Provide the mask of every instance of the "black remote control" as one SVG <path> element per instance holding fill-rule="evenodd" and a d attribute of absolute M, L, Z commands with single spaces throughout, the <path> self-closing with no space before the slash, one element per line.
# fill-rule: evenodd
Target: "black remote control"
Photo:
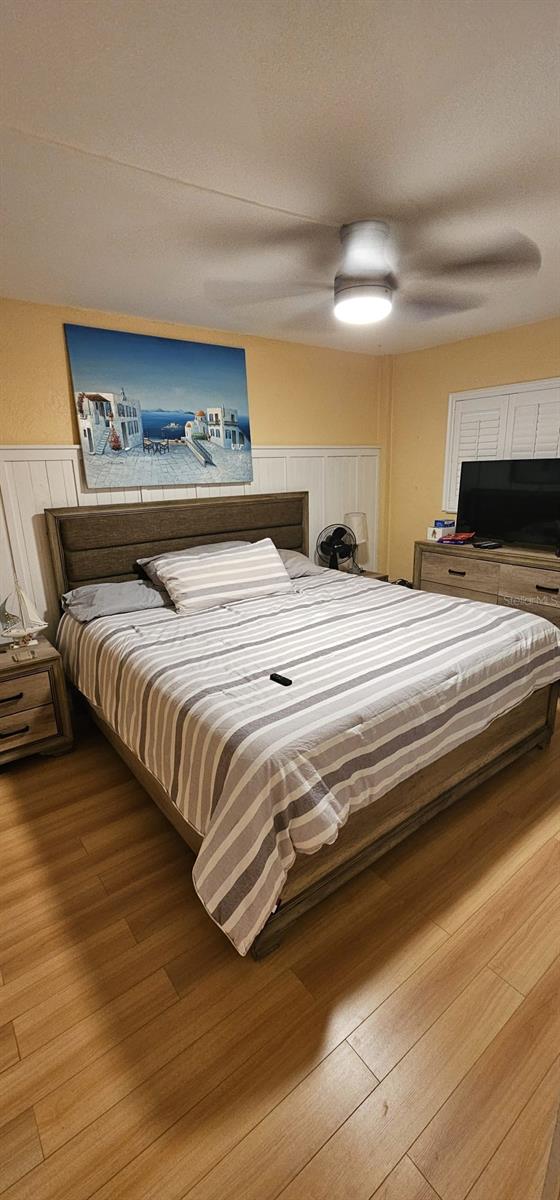
<path fill-rule="evenodd" d="M 270 680 L 280 684 L 284 686 L 289 686 L 292 684 L 292 680 L 288 678 L 277 673 L 272 673 L 270 676 Z"/>

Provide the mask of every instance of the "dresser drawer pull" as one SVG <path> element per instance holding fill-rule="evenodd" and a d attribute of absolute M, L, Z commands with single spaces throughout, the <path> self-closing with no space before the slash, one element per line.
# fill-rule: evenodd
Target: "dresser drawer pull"
<path fill-rule="evenodd" d="M 4 740 L 5 739 L 11 738 L 28 732 L 30 728 L 29 724 L 18 729 L 14 729 L 6 733 L 0 733 L 0 739 Z"/>
<path fill-rule="evenodd" d="M 0 698 L 0 704 L 5 704 L 15 702 L 21 700 L 23 697 L 23 691 L 8 697 Z"/>
<path fill-rule="evenodd" d="M 553 594 L 558 594 L 560 591 L 560 587 L 547 586 L 543 585 L 536 584 L 536 590 L 542 592 Z"/>
<path fill-rule="evenodd" d="M 466 571 L 462 570 L 457 570 L 449 568 L 448 569 L 448 574 L 451 575 L 460 576 L 464 577 L 466 575 Z"/>

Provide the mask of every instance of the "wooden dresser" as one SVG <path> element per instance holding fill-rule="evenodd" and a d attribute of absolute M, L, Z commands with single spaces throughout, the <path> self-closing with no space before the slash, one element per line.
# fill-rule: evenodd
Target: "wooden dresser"
<path fill-rule="evenodd" d="M 442 545 L 426 541 L 419 541 L 415 543 L 414 566 L 414 587 L 421 590 L 463 597 L 483 602 L 517 607 L 545 617 L 560 628 L 560 560 L 553 552 L 510 547 L 493 550 L 481 550 L 471 546 Z"/>

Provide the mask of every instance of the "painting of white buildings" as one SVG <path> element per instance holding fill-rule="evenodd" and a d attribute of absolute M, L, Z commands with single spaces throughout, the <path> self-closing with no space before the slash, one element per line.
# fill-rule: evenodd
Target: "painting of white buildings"
<path fill-rule="evenodd" d="M 235 450 L 244 448 L 245 440 L 243 432 L 239 426 L 237 410 L 220 406 L 207 409 L 208 430 L 214 445 L 218 444 L 227 449 Z"/>
<path fill-rule="evenodd" d="M 108 447 L 114 452 L 120 450 L 127 451 L 133 447 L 141 448 L 143 439 L 142 420 L 139 408 L 128 401 L 123 388 L 120 395 L 113 393 L 90 393 L 78 392 L 76 399 L 78 420 L 81 436 L 80 440 L 83 452 L 90 454 L 103 454 Z"/>
<path fill-rule="evenodd" d="M 244 351 L 236 348 L 140 335 L 67 324 L 65 330 L 74 390 L 78 428 L 87 485 L 95 490 L 194 484 L 248 483 L 252 480 L 251 444 Z"/>

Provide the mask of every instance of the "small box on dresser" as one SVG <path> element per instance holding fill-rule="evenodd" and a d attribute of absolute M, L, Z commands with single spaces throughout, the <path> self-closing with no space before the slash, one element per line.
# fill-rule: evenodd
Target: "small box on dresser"
<path fill-rule="evenodd" d="M 60 653 L 41 635 L 37 645 L 30 648 L 34 656 L 21 661 L 15 661 L 12 647 L 0 646 L 0 767 L 9 762 L 35 753 L 54 754 L 65 752 L 72 746 L 72 724 L 65 678 Z"/>
<path fill-rule="evenodd" d="M 456 546 L 435 544 L 427 541 L 415 542 L 414 568 L 414 588 L 522 609 L 544 617 L 560 628 L 560 559 L 551 551 L 523 548 L 510 546 L 492 550 L 483 550 L 471 545 Z"/>

